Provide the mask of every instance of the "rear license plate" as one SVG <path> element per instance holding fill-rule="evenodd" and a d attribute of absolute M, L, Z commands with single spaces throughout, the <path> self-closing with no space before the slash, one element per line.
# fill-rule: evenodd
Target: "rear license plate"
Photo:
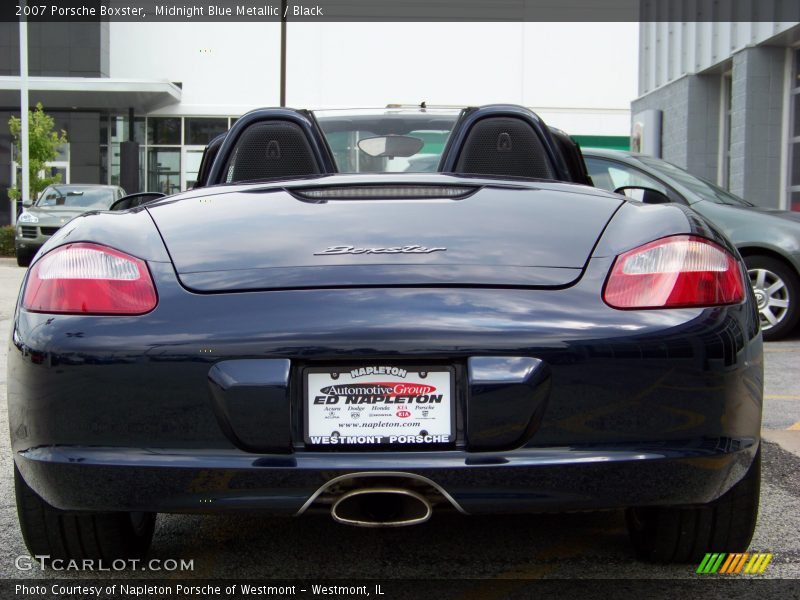
<path fill-rule="evenodd" d="M 400 367 L 375 365 L 362 367 L 334 368 L 314 368 L 305 370 L 305 440 L 308 444 L 324 446 L 410 445 L 449 444 L 454 438 L 453 370 L 445 367 Z"/>

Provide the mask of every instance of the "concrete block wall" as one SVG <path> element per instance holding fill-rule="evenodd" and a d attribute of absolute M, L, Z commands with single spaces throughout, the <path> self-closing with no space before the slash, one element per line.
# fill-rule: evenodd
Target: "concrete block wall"
<path fill-rule="evenodd" d="M 662 139 L 661 158 L 688 170 L 694 174 L 716 181 L 718 168 L 720 80 L 717 76 L 699 75 L 688 75 L 649 94 L 632 102 L 632 115 L 647 109 L 657 109 L 662 111 Z"/>
<path fill-rule="evenodd" d="M 688 148 L 686 141 L 688 137 L 689 89 L 689 77 L 683 77 L 632 102 L 631 114 L 635 115 L 641 111 L 649 109 L 662 110 L 661 158 L 685 168 L 688 163 Z"/>
<path fill-rule="evenodd" d="M 783 190 L 781 178 L 781 163 L 785 151 L 782 140 L 784 89 L 784 72 L 786 52 L 784 48 L 766 46 L 746 49 L 733 55 L 733 70 L 731 108 L 731 146 L 730 191 L 762 206 L 779 207 Z"/>
<path fill-rule="evenodd" d="M 689 96 L 687 122 L 687 165 L 682 165 L 695 175 L 717 182 L 720 156 L 720 119 L 722 78 L 719 74 L 711 75 L 693 75 L 688 77 L 689 82 L 688 91 Z"/>
<path fill-rule="evenodd" d="M 778 46 L 762 46 L 743 49 L 732 56 L 731 122 L 730 139 L 731 157 L 729 179 L 729 190 L 761 206 L 780 208 L 783 192 L 781 166 L 785 152 L 782 139 L 786 49 Z M 719 165 L 726 151 L 720 145 L 722 73 L 716 72 L 710 74 L 686 75 L 632 102 L 632 115 L 644 109 L 658 109 L 663 111 L 662 134 L 662 158 L 711 181 L 717 181 Z"/>

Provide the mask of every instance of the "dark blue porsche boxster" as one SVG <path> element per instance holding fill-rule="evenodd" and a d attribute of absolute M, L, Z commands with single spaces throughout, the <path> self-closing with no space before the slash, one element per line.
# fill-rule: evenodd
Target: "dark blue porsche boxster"
<path fill-rule="evenodd" d="M 579 149 L 564 133 L 549 129 L 526 108 L 496 105 L 457 111 L 425 108 L 318 112 L 266 108 L 249 113 L 206 149 L 196 188 L 171 197 L 123 199 L 117 210 L 86 214 L 60 229 L 37 254 L 21 288 L 8 361 L 8 401 L 20 524 L 31 554 L 70 558 L 116 558 L 142 555 L 151 544 L 156 512 L 259 511 L 283 516 L 325 511 L 342 524 L 397 527 L 424 522 L 439 510 L 478 514 L 626 508 L 631 537 L 640 557 L 662 561 L 696 560 L 708 551 L 745 551 L 755 527 L 759 496 L 762 347 L 758 313 L 741 258 L 728 239 L 686 206 L 646 204 L 591 187 Z"/>

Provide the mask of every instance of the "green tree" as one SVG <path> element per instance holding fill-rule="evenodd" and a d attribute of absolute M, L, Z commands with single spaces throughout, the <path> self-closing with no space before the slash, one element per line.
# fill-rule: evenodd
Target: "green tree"
<path fill-rule="evenodd" d="M 41 103 L 37 103 L 35 110 L 29 110 L 29 152 L 30 198 L 35 198 L 37 194 L 49 185 L 60 182 L 61 178 L 60 174 L 51 177 L 41 176 L 45 171 L 46 163 L 56 158 L 58 146 L 67 143 L 67 133 L 62 129 L 60 133 L 53 131 L 54 119 L 45 113 Z M 9 120 L 9 129 L 14 141 L 18 157 L 21 157 L 21 119 L 13 115 Z M 17 201 L 21 196 L 22 181 L 17 181 L 17 187 L 8 189 L 8 194 L 12 201 Z"/>

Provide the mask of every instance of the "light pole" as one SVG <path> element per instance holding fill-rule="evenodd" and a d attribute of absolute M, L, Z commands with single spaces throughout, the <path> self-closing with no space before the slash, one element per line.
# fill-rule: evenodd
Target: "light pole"
<path fill-rule="evenodd" d="M 23 205 L 28 198 L 30 186 L 29 159 L 29 129 L 28 68 L 27 18 L 21 15 L 19 26 L 20 81 L 21 143 L 21 155 L 20 159 L 22 184 L 21 189 L 21 198 Z M 16 202 L 13 202 L 11 208 L 11 221 L 12 225 L 16 224 L 17 211 Z M 23 13 L 26 4 L 23 0 Z"/>
<path fill-rule="evenodd" d="M 281 5 L 280 59 L 280 107 L 286 107 L 286 47 L 287 25 L 286 19 L 287 11 L 287 0 L 282 0 Z"/>

